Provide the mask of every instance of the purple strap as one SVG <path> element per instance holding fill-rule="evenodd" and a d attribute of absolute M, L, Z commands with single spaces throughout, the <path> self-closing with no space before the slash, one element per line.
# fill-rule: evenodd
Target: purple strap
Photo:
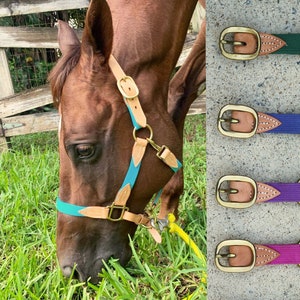
<path fill-rule="evenodd" d="M 276 264 L 300 264 L 300 244 L 287 244 L 283 245 L 279 244 L 268 244 L 264 245 L 278 252 L 280 255 L 275 259 L 269 263 L 267 263 L 271 265 Z"/>
<path fill-rule="evenodd" d="M 265 183 L 273 187 L 279 191 L 280 193 L 280 195 L 272 199 L 267 201 L 268 202 L 300 202 L 300 183 Z"/>

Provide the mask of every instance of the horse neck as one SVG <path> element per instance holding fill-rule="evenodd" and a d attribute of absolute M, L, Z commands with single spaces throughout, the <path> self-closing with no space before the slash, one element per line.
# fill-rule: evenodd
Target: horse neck
<path fill-rule="evenodd" d="M 114 32 L 113 53 L 119 63 L 126 73 L 134 78 L 141 90 L 141 86 L 154 96 L 158 93 L 163 93 L 162 101 L 166 101 L 169 81 L 181 51 L 192 14 L 194 10 L 197 0 L 187 1 L 177 0 L 167 1 L 139 0 L 125 1 L 127 0 L 115 1 L 108 1 L 112 12 Z"/>

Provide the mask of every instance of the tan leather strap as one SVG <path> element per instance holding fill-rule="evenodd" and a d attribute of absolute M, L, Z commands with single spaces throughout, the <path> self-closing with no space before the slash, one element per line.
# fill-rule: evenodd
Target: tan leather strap
<path fill-rule="evenodd" d="M 252 113 L 242 111 L 234 110 L 236 111 L 232 111 L 232 119 L 237 120 L 239 121 L 236 123 L 231 123 L 230 128 L 232 129 L 230 130 L 246 133 L 244 132 L 249 132 L 253 131 L 255 124 L 255 119 Z M 256 133 L 262 133 L 276 128 L 281 125 L 281 122 L 275 118 L 269 115 L 259 112 L 258 113 L 258 123 Z"/>
<path fill-rule="evenodd" d="M 242 202 L 240 203 L 252 201 L 250 200 L 253 199 L 254 190 L 253 186 L 249 182 L 235 181 L 231 181 L 229 185 L 230 189 L 237 191 L 236 193 L 230 193 L 229 196 L 229 200 L 233 202 L 240 202 Z M 264 183 L 258 182 L 256 182 L 257 186 L 257 192 L 256 203 L 260 203 L 268 201 L 280 195 L 279 191 L 273 187 Z"/>
<path fill-rule="evenodd" d="M 229 262 L 230 266 L 237 267 L 237 266 L 242 267 L 248 266 L 252 264 L 253 260 L 255 260 L 255 262 L 254 266 L 262 266 L 267 264 L 275 260 L 280 254 L 276 251 L 264 245 L 256 244 L 254 244 L 255 250 L 255 257 L 253 257 L 253 254 L 250 248 L 246 246 L 236 245 L 238 246 L 230 246 L 229 248 L 229 252 L 235 256 L 229 258 Z"/>
<path fill-rule="evenodd" d="M 140 128 L 145 128 L 147 124 L 146 117 L 141 106 L 140 102 L 138 97 L 139 91 L 133 79 L 125 74 L 116 59 L 111 55 L 109 59 L 109 64 L 110 68 L 116 79 L 119 90 L 123 97 L 126 104 L 130 109 L 130 112 L 133 116 L 135 121 Z"/>
<path fill-rule="evenodd" d="M 255 53 L 257 49 L 257 40 L 255 35 L 248 33 L 243 33 L 239 32 L 234 34 L 234 41 L 237 41 L 243 43 L 240 45 L 235 45 L 234 48 L 234 52 L 240 54 L 248 54 Z M 260 38 L 261 42 L 261 47 L 258 55 L 260 56 L 269 54 L 273 53 L 277 51 L 286 45 L 285 41 L 273 35 L 265 33 L 259 33 Z"/>

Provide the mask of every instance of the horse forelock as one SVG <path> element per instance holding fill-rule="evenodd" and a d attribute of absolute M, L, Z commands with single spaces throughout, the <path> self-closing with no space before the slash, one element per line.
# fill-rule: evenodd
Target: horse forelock
<path fill-rule="evenodd" d="M 79 44 L 78 46 L 74 46 L 69 52 L 63 55 L 56 65 L 52 70 L 48 78 L 50 82 L 52 93 L 54 105 L 57 107 L 59 105 L 61 98 L 63 87 L 68 76 L 74 68 L 78 63 L 80 58 L 80 54 L 81 52 Z"/>

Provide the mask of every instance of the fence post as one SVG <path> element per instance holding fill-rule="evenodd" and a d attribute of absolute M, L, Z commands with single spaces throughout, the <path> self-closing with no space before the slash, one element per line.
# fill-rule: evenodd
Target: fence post
<path fill-rule="evenodd" d="M 4 49 L 0 49 L 0 72 L 1 76 L 0 85 L 0 102 L 2 97 L 3 98 L 10 96 L 14 94 L 14 91 L 10 73 L 7 59 L 6 54 Z M 7 142 L 5 136 L 2 136 L 1 132 L 2 132 L 1 127 L 0 129 L 0 153 L 8 150 L 8 147 Z M 2 126 L 1 124 L 1 120 L 3 112 L 0 112 L 0 126 Z"/>

